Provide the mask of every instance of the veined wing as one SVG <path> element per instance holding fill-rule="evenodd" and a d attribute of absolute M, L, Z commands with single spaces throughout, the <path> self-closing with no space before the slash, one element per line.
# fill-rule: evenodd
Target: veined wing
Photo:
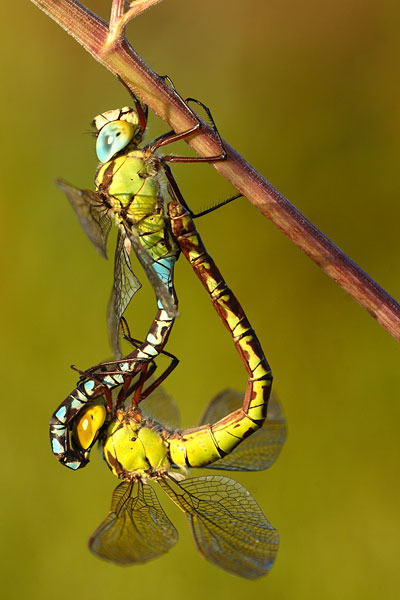
<path fill-rule="evenodd" d="M 164 512 L 153 489 L 148 485 L 144 485 L 140 481 L 136 482 L 124 482 L 118 485 L 113 494 L 110 513 L 93 534 L 89 540 L 89 546 L 92 551 L 102 558 L 121 564 L 143 563 L 168 551 L 176 542 L 178 538 L 177 531 Z"/>
<path fill-rule="evenodd" d="M 279 545 L 279 535 L 266 518 L 251 494 L 238 482 L 222 476 L 209 476 L 188 479 L 177 483 L 161 479 L 160 484 L 171 499 L 187 516 L 197 548 L 204 557 L 218 566 L 234 574 L 251 579 L 255 579 L 267 573 L 273 564 Z"/>
<path fill-rule="evenodd" d="M 175 401 L 165 390 L 162 386 L 159 386 L 146 398 L 140 403 L 140 408 L 144 416 L 158 422 L 171 429 L 177 429 L 180 425 L 180 416 L 178 407 Z M 151 384 L 151 379 L 147 382 Z"/>
<path fill-rule="evenodd" d="M 206 468 L 237 471 L 255 471 L 267 469 L 273 464 L 278 457 L 286 438 L 286 425 L 281 406 L 275 395 L 272 394 L 269 401 L 267 418 L 263 426 L 241 442 L 233 451 L 226 456 L 207 466 Z M 226 390 L 212 400 L 201 418 L 200 425 L 208 423 L 214 423 L 242 405 L 243 395 L 235 390 Z"/>
<path fill-rule="evenodd" d="M 148 278 L 151 285 L 152 285 L 158 301 L 161 302 L 162 306 L 167 312 L 169 317 L 177 317 L 178 313 L 175 300 L 167 286 L 157 273 L 156 270 L 156 263 L 149 254 L 143 247 L 141 243 L 138 235 L 133 228 L 126 227 L 126 233 L 130 241 L 136 255 Z M 159 266 L 163 266 L 162 261 L 159 259 Z"/>
<path fill-rule="evenodd" d="M 129 256 L 130 250 L 130 242 L 126 235 L 119 230 L 115 252 L 114 277 L 112 292 L 108 307 L 108 314 L 107 318 L 112 349 L 115 357 L 119 359 L 122 355 L 120 344 L 120 336 L 119 332 L 120 324 L 120 320 L 133 296 L 140 288 L 141 284 L 133 272 Z"/>
<path fill-rule="evenodd" d="M 96 193 L 89 189 L 82 190 L 72 185 L 61 179 L 57 179 L 57 185 L 66 195 L 82 227 L 89 238 L 102 256 L 106 257 L 106 249 L 107 239 L 111 226 L 111 220 Z"/>

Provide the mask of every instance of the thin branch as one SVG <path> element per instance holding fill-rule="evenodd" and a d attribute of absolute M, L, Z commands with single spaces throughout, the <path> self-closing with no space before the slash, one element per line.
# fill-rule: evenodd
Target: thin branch
<path fill-rule="evenodd" d="M 162 1 L 160 0 L 137 0 L 133 2 L 130 2 L 129 10 L 125 11 L 125 0 L 113 0 L 112 4 L 108 36 L 104 47 L 102 50 L 102 54 L 104 55 L 112 51 L 115 46 L 121 43 L 125 35 L 125 28 L 129 21 L 138 16 L 153 6 Z"/>
<path fill-rule="evenodd" d="M 214 168 L 229 181 L 302 250 L 330 277 L 344 289 L 400 342 L 400 305 L 380 287 L 306 218 L 260 174 L 250 165 L 228 144 L 224 142 L 227 153 L 227 161 L 213 163 Z M 132 18 L 158 2 L 158 0 L 141 0 L 131 4 L 129 10 L 124 13 L 124 1 L 113 0 L 112 24 L 115 33 L 111 35 L 107 24 L 76 0 L 31 0 L 69 33 L 98 61 L 129 84 L 133 92 L 177 132 L 188 129 L 196 124 L 187 106 L 174 90 L 145 63 L 123 36 L 126 23 Z M 210 128 L 203 122 L 202 131 L 187 142 L 202 156 L 211 156 L 219 153 L 218 141 Z"/>

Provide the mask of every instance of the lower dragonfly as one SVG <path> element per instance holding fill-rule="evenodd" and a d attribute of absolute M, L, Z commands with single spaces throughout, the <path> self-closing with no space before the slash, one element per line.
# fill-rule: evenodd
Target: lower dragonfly
<path fill-rule="evenodd" d="M 185 102 L 195 102 L 205 109 L 221 147 L 220 155 L 204 157 L 195 157 L 170 155 L 158 156 L 158 150 L 163 146 L 192 136 L 201 129 L 202 124 L 195 112 L 189 109 L 196 123 L 191 129 L 178 133 L 172 131 L 165 133 L 144 147 L 140 147 L 147 125 L 147 109 L 128 88 L 135 106 L 107 111 L 95 117 L 93 121 L 97 136 L 96 151 L 100 162 L 95 179 L 95 191 L 78 188 L 60 179 L 57 184 L 66 194 L 85 232 L 102 255 L 106 257 L 106 245 L 113 218 L 119 229 L 115 254 L 114 281 L 108 313 L 109 332 L 114 355 L 120 359 L 119 322 L 132 297 L 141 286 L 132 269 L 129 256 L 132 247 L 145 271 L 155 291 L 159 308 L 164 308 L 170 317 L 178 315 L 173 286 L 173 272 L 179 249 L 170 231 L 166 209 L 169 199 L 168 170 L 167 163 L 177 162 L 194 163 L 214 162 L 226 159 L 226 153 L 209 109 L 196 99 L 188 98 Z M 239 194 L 224 202 L 237 198 Z"/>
<path fill-rule="evenodd" d="M 150 416 L 146 408 L 146 399 L 138 406 L 140 389 L 136 387 L 134 401 L 129 404 L 129 389 L 118 408 L 113 409 L 110 422 L 97 433 L 104 458 L 112 472 L 122 481 L 114 491 L 110 513 L 90 538 L 89 545 L 93 552 L 103 558 L 119 564 L 143 563 L 166 552 L 176 543 L 178 534 L 162 508 L 149 481 L 156 481 L 168 496 L 187 516 L 197 548 L 206 559 L 233 574 L 252 579 L 265 575 L 273 564 L 279 546 L 279 536 L 248 491 L 240 484 L 226 477 L 213 475 L 186 479 L 188 468 L 205 467 L 232 470 L 261 470 L 270 466 L 278 456 L 286 436 L 285 424 L 279 405 L 276 401 L 271 404 L 265 424 L 272 380 L 271 372 L 258 340 L 235 296 L 226 285 L 214 262 L 207 253 L 195 229 L 189 212 L 178 201 L 169 204 L 172 231 L 183 252 L 210 295 L 215 309 L 230 333 L 242 361 L 249 375 L 245 396 L 231 392 L 222 393 L 211 402 L 198 427 L 184 430 L 161 424 L 157 418 L 157 406 L 164 410 L 168 402 L 165 398 L 157 401 Z M 88 406 L 84 415 L 77 415 L 76 430 L 80 429 L 81 420 L 86 419 L 93 407 Z"/>

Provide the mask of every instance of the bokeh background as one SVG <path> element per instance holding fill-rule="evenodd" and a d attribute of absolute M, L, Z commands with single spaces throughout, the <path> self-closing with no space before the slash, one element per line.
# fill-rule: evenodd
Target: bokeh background
<path fill-rule="evenodd" d="M 54 184 L 59 175 L 81 187 L 91 187 L 96 163 L 93 139 L 87 132 L 93 115 L 128 103 L 127 94 L 113 77 L 30 2 L 8 3 L 3 15 L 1 65 L 1 293 L 2 434 L 1 498 L 2 594 L 4 598 L 50 599 L 173 598 L 267 597 L 273 599 L 398 599 L 400 580 L 400 456 L 399 347 L 393 339 L 244 199 L 203 219 L 199 226 L 206 245 L 246 309 L 273 367 L 276 388 L 287 416 L 290 435 L 279 461 L 266 473 L 237 475 L 281 533 L 281 547 L 272 573 L 258 582 L 243 581 L 210 565 L 197 554 L 183 515 L 170 502 L 165 509 L 180 531 L 180 541 L 169 554 L 146 565 L 122 569 L 93 557 L 85 546 L 87 538 L 107 512 L 116 481 L 94 451 L 90 465 L 76 474 L 60 467 L 49 449 L 48 422 L 52 412 L 75 385 L 76 375 L 68 368 L 72 362 L 83 369 L 110 356 L 105 324 L 105 310 L 112 279 L 112 263 L 101 260 L 83 234 L 65 198 Z M 400 298 L 399 181 L 399 7 L 389 0 L 293 0 L 199 1 L 167 0 L 129 26 L 128 35 L 135 48 L 158 73 L 168 73 L 183 96 L 196 96 L 210 106 L 223 136 L 319 227 L 395 297 Z M 244 389 L 246 377 L 227 334 L 216 317 L 200 284 L 183 261 L 176 267 L 181 316 L 168 346 L 182 361 L 165 386 L 178 400 L 185 426 L 193 425 L 211 397 L 226 386 Z M 233 192 L 210 166 L 181 166 L 174 169 L 183 192 L 196 211 Z M 143 336 L 155 311 L 152 292 L 146 282 L 127 314 L 135 335 Z M 92 0 L 89 7 L 107 19 L 110 2 Z M 152 116 L 150 136 L 165 131 L 165 125 Z"/>

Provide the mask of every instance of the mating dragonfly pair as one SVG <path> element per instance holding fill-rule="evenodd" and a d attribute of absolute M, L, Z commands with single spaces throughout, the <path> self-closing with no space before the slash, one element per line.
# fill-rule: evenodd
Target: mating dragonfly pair
<path fill-rule="evenodd" d="M 99 364 L 82 373 L 77 386 L 54 412 L 50 424 L 51 449 L 62 464 L 74 470 L 84 467 L 88 462 L 92 446 L 98 441 L 105 462 L 121 482 L 114 491 L 110 513 L 90 538 L 89 545 L 94 554 L 119 564 L 143 563 L 166 552 L 176 543 L 178 534 L 162 508 L 149 481 L 155 481 L 188 518 L 197 548 L 204 557 L 229 572 L 248 578 L 257 578 L 268 572 L 276 556 L 279 542 L 278 534 L 247 490 L 233 479 L 215 475 L 187 478 L 189 468 L 203 467 L 222 470 L 255 471 L 268 468 L 278 457 L 286 435 L 285 423 L 279 403 L 270 398 L 272 375 L 258 339 L 237 299 L 227 286 L 213 260 L 206 250 L 194 224 L 194 215 L 184 201 L 168 164 L 172 162 L 209 162 L 226 159 L 221 141 L 221 154 L 207 158 L 159 155 L 158 148 L 193 135 L 202 127 L 194 111 L 197 125 L 182 133 L 169 132 L 140 148 L 147 124 L 147 110 L 134 95 L 134 106 L 105 112 L 94 119 L 97 136 L 96 150 L 100 163 L 95 179 L 96 191 L 81 190 L 61 180 L 57 183 L 65 192 L 89 238 L 104 257 L 112 218 L 118 226 L 113 288 L 108 313 L 109 332 L 116 360 Z M 177 408 L 159 386 L 179 362 L 164 349 L 177 314 L 177 301 L 173 280 L 174 265 L 181 251 L 207 291 L 218 315 L 230 333 L 248 375 L 245 395 L 228 390 L 213 398 L 196 428 L 179 429 Z M 133 295 L 141 286 L 131 268 L 130 255 L 132 247 L 155 291 L 159 307 L 143 343 L 132 338 L 123 315 Z M 156 378 L 157 358 L 162 354 L 170 358 L 170 365 Z M 120 329 L 134 349 L 121 359 Z M 218 136 L 217 130 L 208 109 L 195 100 L 205 109 Z"/>

